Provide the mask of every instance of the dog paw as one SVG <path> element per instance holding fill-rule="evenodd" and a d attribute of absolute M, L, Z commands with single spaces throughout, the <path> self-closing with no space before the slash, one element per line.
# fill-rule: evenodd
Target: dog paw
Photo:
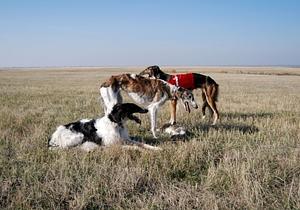
<path fill-rule="evenodd" d="M 154 140 L 155 139 L 157 139 L 158 138 L 156 134 L 155 129 L 151 130 Z"/>
<path fill-rule="evenodd" d="M 164 150 L 160 147 L 154 147 L 153 150 L 157 151 L 161 151 Z"/>
<path fill-rule="evenodd" d="M 172 120 L 170 120 L 168 124 L 171 125 L 176 125 L 176 121 Z"/>
<path fill-rule="evenodd" d="M 217 121 L 217 119 L 214 119 L 213 123 L 212 124 L 212 125 L 216 125 Z"/>

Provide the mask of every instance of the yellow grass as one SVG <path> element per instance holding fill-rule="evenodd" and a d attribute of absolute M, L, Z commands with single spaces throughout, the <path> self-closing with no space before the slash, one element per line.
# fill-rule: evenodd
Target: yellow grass
<path fill-rule="evenodd" d="M 101 208 L 108 209 L 227 209 L 300 209 L 300 85 L 299 68 L 263 68 L 221 67 L 183 68 L 167 67 L 163 68 L 170 72 L 192 71 L 205 73 L 215 79 L 220 84 L 220 95 L 218 105 L 221 115 L 221 121 L 215 126 L 210 126 L 209 120 L 202 120 L 200 110 L 193 110 L 189 115 L 180 107 L 178 114 L 178 122 L 186 127 L 193 134 L 185 141 L 174 142 L 164 134 L 156 142 L 151 137 L 149 120 L 148 116 L 141 116 L 143 121 L 141 126 L 132 123 L 128 125 L 131 135 L 136 136 L 148 143 L 158 144 L 164 150 L 160 152 L 123 150 L 118 147 L 107 148 L 88 153 L 73 149 L 52 152 L 47 150 L 47 139 L 58 125 L 80 119 L 102 116 L 103 110 L 99 102 L 98 88 L 102 81 L 110 75 L 125 72 L 140 72 L 143 68 L 83 68 L 0 70 L 0 209 L 29 209 L 33 208 L 46 209 L 97 209 Z M 168 121 L 169 116 L 168 103 L 159 112 L 159 125 Z M 200 91 L 195 91 L 197 101 L 201 106 Z"/>

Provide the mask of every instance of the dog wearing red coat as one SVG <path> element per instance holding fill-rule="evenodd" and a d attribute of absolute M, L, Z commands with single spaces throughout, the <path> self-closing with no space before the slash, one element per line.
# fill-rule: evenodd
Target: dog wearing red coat
<path fill-rule="evenodd" d="M 197 73 L 191 73 L 171 75 L 164 72 L 157 66 L 149 66 L 143 71 L 138 75 L 142 76 L 159 79 L 166 81 L 171 84 L 182 87 L 189 90 L 192 90 L 200 88 L 202 91 L 202 97 L 203 101 L 202 110 L 203 118 L 205 118 L 205 110 L 207 106 L 212 112 L 214 117 L 213 122 L 214 126 L 219 118 L 219 113 L 217 108 L 216 103 L 218 96 L 219 90 L 219 86 L 211 77 Z M 176 123 L 176 112 L 177 101 L 172 99 L 171 104 L 172 108 L 172 112 L 175 112 L 170 115 L 175 117 L 170 121 L 171 125 Z"/>

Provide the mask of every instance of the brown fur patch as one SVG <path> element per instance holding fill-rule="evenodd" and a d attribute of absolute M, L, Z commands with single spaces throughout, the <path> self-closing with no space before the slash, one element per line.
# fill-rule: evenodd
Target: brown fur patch
<path fill-rule="evenodd" d="M 101 87 L 106 87 L 110 86 L 114 89 L 118 87 L 127 92 L 131 92 L 138 93 L 136 94 L 147 96 L 148 98 L 152 98 L 155 101 L 157 101 L 167 93 L 168 94 L 168 98 L 172 98 L 172 94 L 171 94 L 169 86 L 167 85 L 163 82 L 159 80 L 153 79 L 148 79 L 138 75 L 135 75 L 135 77 L 133 77 L 129 74 L 123 74 L 115 76 L 111 76 L 108 80 L 103 83 L 102 83 Z"/>

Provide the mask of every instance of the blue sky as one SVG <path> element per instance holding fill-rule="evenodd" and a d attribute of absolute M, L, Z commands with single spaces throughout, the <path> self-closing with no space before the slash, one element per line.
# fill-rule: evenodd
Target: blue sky
<path fill-rule="evenodd" d="M 53 0 L 49 1 L 35 0 L 0 0 L 0 67 L 55 66 L 133 66 L 162 65 L 178 65 L 182 66 L 195 65 L 300 65 L 300 1 L 294 0 L 197 0 L 167 1 L 169 0 L 154 1 L 112 0 L 100 1 Z"/>

